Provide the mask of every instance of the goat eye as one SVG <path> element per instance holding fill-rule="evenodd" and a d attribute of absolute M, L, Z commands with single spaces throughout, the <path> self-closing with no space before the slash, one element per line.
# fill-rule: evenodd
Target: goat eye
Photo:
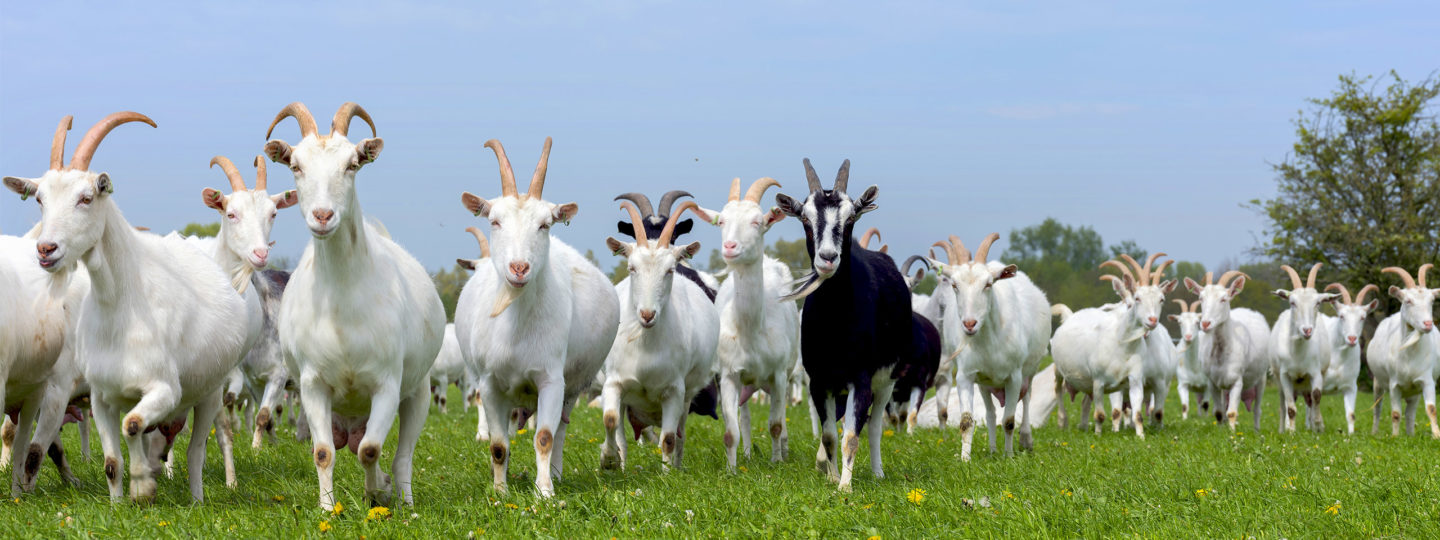
<path fill-rule="evenodd" d="M 357 163 L 351 163 L 347 168 L 348 171 L 353 172 L 358 171 L 359 167 L 361 166 Z"/>
<path fill-rule="evenodd" d="M 490 223 L 492 229 L 499 229 L 501 225 L 500 226 L 500 222 L 497 220 L 491 220 Z"/>
<path fill-rule="evenodd" d="M 538 227 L 540 231 L 545 231 L 550 229 L 550 224 L 546 223 L 548 224 L 542 224 Z"/>
<path fill-rule="evenodd" d="M 290 165 L 290 170 L 295 173 L 296 173 L 300 172 L 300 168 L 298 164 L 293 164 L 295 165 Z"/>
<path fill-rule="evenodd" d="M 83 205 L 90 205 L 93 200 L 92 196 L 87 195 L 81 197 L 78 202 L 78 204 Z"/>

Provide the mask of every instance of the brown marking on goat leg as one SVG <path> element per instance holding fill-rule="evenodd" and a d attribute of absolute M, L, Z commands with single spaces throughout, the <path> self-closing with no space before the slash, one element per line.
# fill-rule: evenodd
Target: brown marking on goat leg
<path fill-rule="evenodd" d="M 233 406 L 237 397 L 235 393 L 226 391 L 224 395 L 222 401 L 224 406 L 228 408 Z"/>
<path fill-rule="evenodd" d="M 1182 414 L 1188 414 L 1189 410 L 1188 404 L 1182 404 L 1181 408 L 1182 412 Z"/>
<path fill-rule="evenodd" d="M 1297 414 L 1296 408 L 1292 406 L 1288 406 L 1286 411 L 1289 418 L 1293 421 Z"/>
<path fill-rule="evenodd" d="M 1097 424 L 1104 423 L 1105 419 L 1104 411 L 1097 407 L 1094 412 L 1094 420 Z"/>
<path fill-rule="evenodd" d="M 732 448 L 735 444 L 735 437 L 733 433 L 726 431 L 723 436 L 723 443 L 726 448 Z"/>
<path fill-rule="evenodd" d="M 1391 417 L 1393 422 L 1399 422 L 1401 417 L 1401 413 L 1398 411 L 1392 411 Z"/>
<path fill-rule="evenodd" d="M 1226 417 L 1228 421 L 1233 422 L 1238 418 L 1238 413 L 1234 412 L 1227 412 Z"/>
<path fill-rule="evenodd" d="M 847 454 L 853 455 L 858 451 L 859 439 L 856 433 L 847 433 L 845 443 L 845 450 Z"/>
<path fill-rule="evenodd" d="M 671 453 L 674 451 L 676 443 L 676 435 L 673 433 L 668 433 L 663 436 L 662 442 L 663 452 L 667 454 Z"/>
<path fill-rule="evenodd" d="M 32 443 L 29 448 L 24 464 L 24 472 L 28 477 L 32 477 L 37 473 L 40 466 L 41 458 L 41 449 L 39 443 Z"/>
<path fill-rule="evenodd" d="M 612 409 L 604 413 L 603 422 L 607 431 L 614 431 L 618 425 L 618 413 Z"/>
<path fill-rule="evenodd" d="M 772 439 L 778 439 L 781 435 L 783 429 L 783 425 L 778 422 L 770 424 L 770 432 Z"/>
<path fill-rule="evenodd" d="M 938 413 L 938 420 L 941 427 L 948 425 L 948 412 L 943 410 Z"/>
<path fill-rule="evenodd" d="M 143 426 L 141 418 L 133 414 L 127 416 L 124 421 L 125 430 L 128 437 L 137 437 L 143 430 Z"/>
<path fill-rule="evenodd" d="M 543 454 L 551 452 L 553 441 L 553 436 L 549 428 L 541 428 L 537 433 L 535 439 L 536 450 Z"/>
<path fill-rule="evenodd" d="M 1003 424 L 1005 432 L 1012 432 L 1015 428 L 1015 418 L 1012 416 L 1005 419 Z"/>
<path fill-rule="evenodd" d="M 321 469 L 325 469 L 331 466 L 333 459 L 333 450 L 325 446 L 321 446 L 314 449 L 314 459 L 317 467 Z"/>
<path fill-rule="evenodd" d="M 1122 413 L 1120 409 L 1112 409 L 1111 420 L 1118 420 L 1121 416 Z"/>
<path fill-rule="evenodd" d="M 262 407 L 257 413 L 255 420 L 256 424 L 266 431 L 270 431 L 272 429 L 271 420 L 271 413 L 268 407 Z"/>
<path fill-rule="evenodd" d="M 1154 417 L 1157 423 L 1161 422 L 1163 419 L 1163 414 L 1164 416 L 1163 410 L 1156 410 L 1154 413 Z"/>
<path fill-rule="evenodd" d="M 118 480 L 118 461 L 112 457 L 106 457 L 104 464 L 104 473 L 107 478 L 112 481 Z"/>
<path fill-rule="evenodd" d="M 963 413 L 960 422 L 959 427 L 962 432 L 966 431 L 970 429 L 974 426 L 974 420 L 972 414 L 968 413 Z"/>
<path fill-rule="evenodd" d="M 2 439 L 5 446 L 12 446 L 16 436 L 16 424 L 10 423 L 4 426 L 3 432 L 0 432 L 0 439 Z"/>
<path fill-rule="evenodd" d="M 361 462 L 362 466 L 369 467 L 377 462 L 380 454 L 380 443 L 373 442 L 362 442 L 357 453 Z"/>
<path fill-rule="evenodd" d="M 491 444 L 492 461 L 494 464 L 501 465 L 505 463 L 507 458 L 507 448 L 502 444 L 497 442 Z"/>

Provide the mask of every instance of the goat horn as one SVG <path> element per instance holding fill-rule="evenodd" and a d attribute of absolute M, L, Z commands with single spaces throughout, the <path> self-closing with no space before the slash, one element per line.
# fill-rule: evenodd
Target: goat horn
<path fill-rule="evenodd" d="M 688 191 L 680 190 L 672 190 L 661 196 L 658 207 L 662 215 L 670 216 L 674 207 L 675 201 L 681 197 L 694 197 Z"/>
<path fill-rule="evenodd" d="M 803 162 L 806 174 L 807 182 L 811 192 L 816 192 L 823 191 L 823 187 L 819 179 L 818 175 L 813 168 L 808 158 L 804 158 Z"/>
<path fill-rule="evenodd" d="M 53 137 L 50 158 L 50 170 L 61 170 L 63 166 L 63 158 L 65 146 L 67 138 L 67 132 L 73 127 L 73 116 L 67 115 L 62 119 L 57 127 Z"/>
<path fill-rule="evenodd" d="M 1138 286 L 1145 284 L 1149 282 L 1149 273 L 1147 268 L 1141 266 L 1131 255 L 1122 253 L 1120 257 L 1134 268 L 1135 272 L 1133 278 Z"/>
<path fill-rule="evenodd" d="M 877 236 L 880 234 L 877 228 L 871 227 L 865 231 L 859 242 L 860 247 L 867 249 L 871 238 Z"/>
<path fill-rule="evenodd" d="M 1130 287 L 1126 285 L 1125 279 L 1120 276 L 1112 274 L 1103 274 L 1099 276 L 1099 280 L 1104 280 L 1116 282 L 1122 285 L 1122 290 L 1130 291 Z"/>
<path fill-rule="evenodd" d="M 960 238 L 954 235 L 949 235 L 948 239 L 951 247 L 954 251 L 950 258 L 954 259 L 953 264 L 964 264 L 972 261 L 972 257 L 971 253 L 965 246 Z"/>
<path fill-rule="evenodd" d="M 648 197 L 641 193 L 635 192 L 626 192 L 612 199 L 615 201 L 627 200 L 635 204 L 643 216 L 651 216 L 655 214 Z"/>
<path fill-rule="evenodd" d="M 267 189 L 267 165 L 266 167 L 264 156 L 257 155 L 254 161 L 254 165 L 257 170 L 256 177 L 256 185 L 255 190 L 259 191 L 263 191 Z"/>
<path fill-rule="evenodd" d="M 848 185 L 848 181 L 850 162 L 847 158 L 843 162 L 838 172 L 834 186 L 834 191 L 840 193 L 846 193 Z"/>
<path fill-rule="evenodd" d="M 979 247 L 976 251 L 974 256 L 974 260 L 979 263 L 984 264 L 987 262 L 988 252 L 995 241 L 997 241 L 1000 237 L 999 233 L 992 232 L 983 239 Z"/>
<path fill-rule="evenodd" d="M 1418 288 L 1417 282 L 1408 271 L 1403 268 L 1393 266 L 1382 269 L 1382 273 L 1394 273 L 1400 276 L 1407 288 Z"/>
<path fill-rule="evenodd" d="M 1367 284 L 1356 294 L 1354 303 L 1357 305 L 1363 304 L 1365 297 L 1369 292 L 1374 291 L 1378 293 L 1379 287 L 1373 284 Z"/>
<path fill-rule="evenodd" d="M 728 202 L 732 202 L 740 200 L 740 188 L 741 180 L 737 177 L 733 179 L 728 197 Z"/>
<path fill-rule="evenodd" d="M 1323 263 L 1315 263 L 1310 270 L 1305 287 L 1313 289 L 1315 286 L 1315 282 L 1319 271 Z"/>
<path fill-rule="evenodd" d="M 528 197 L 534 199 L 542 199 L 543 190 L 545 182 L 549 156 L 552 144 L 552 138 L 547 136 L 544 143 L 541 156 L 538 162 L 530 183 L 528 189 Z M 636 226 L 644 226 L 637 221 Z"/>
<path fill-rule="evenodd" d="M 1188 303 L 1181 299 L 1173 299 L 1173 302 L 1179 303 L 1182 313 L 1188 313 L 1190 312 Z"/>
<path fill-rule="evenodd" d="M 1282 269 L 1288 274 L 1292 283 L 1292 289 L 1297 290 L 1302 289 L 1303 285 L 1297 271 L 1287 265 L 1281 265 Z"/>
<path fill-rule="evenodd" d="M 938 241 L 931 245 L 932 248 L 930 252 L 931 258 L 934 258 L 933 247 L 941 247 L 946 257 L 946 264 L 956 264 L 956 259 L 953 255 L 953 248 L 944 241 Z"/>
<path fill-rule="evenodd" d="M 275 126 L 286 117 L 295 117 L 300 127 L 302 138 L 312 136 L 318 136 L 318 129 L 316 124 L 314 118 L 303 103 L 299 102 L 294 102 L 289 104 L 278 113 L 267 131 L 266 139 L 270 139 Z"/>
<path fill-rule="evenodd" d="M 1191 303 L 1190 311 L 1195 313 L 1199 313 L 1199 309 L 1201 302 L 1200 300 L 1196 300 Z"/>
<path fill-rule="evenodd" d="M 1155 268 L 1151 275 L 1151 285 L 1158 286 L 1164 278 L 1164 270 L 1175 262 L 1172 260 L 1167 260 L 1162 262 L 1159 266 Z"/>
<path fill-rule="evenodd" d="M 621 208 L 627 211 L 631 216 L 634 227 L 633 226 L 638 247 L 649 247 L 649 240 L 645 234 L 643 218 L 637 208 L 632 204 L 628 202 L 621 202 Z"/>
<path fill-rule="evenodd" d="M 750 201 L 760 204 L 765 191 L 772 187 L 781 187 L 778 181 L 770 177 L 762 177 L 750 186 L 747 191 L 744 199 Z"/>
<path fill-rule="evenodd" d="M 1426 275 L 1428 270 L 1434 266 L 1431 262 L 1424 264 L 1418 269 L 1417 282 L 1421 287 L 1426 287 Z"/>
<path fill-rule="evenodd" d="M 925 265 L 928 269 L 929 265 L 925 258 L 917 255 L 912 255 L 904 261 L 900 268 L 902 275 L 908 275 L 910 267 L 913 263 L 918 261 Z"/>
<path fill-rule="evenodd" d="M 1108 266 L 1118 269 L 1124 276 L 1129 276 L 1133 282 L 1135 278 L 1131 270 L 1122 263 L 1115 260 L 1108 260 L 1101 263 L 1098 268 L 1102 269 Z"/>
<path fill-rule="evenodd" d="M 693 201 L 685 201 L 679 205 L 675 212 L 671 213 L 666 222 L 663 228 L 657 243 L 659 247 L 665 247 L 671 245 L 673 235 L 675 228 L 679 221 L 681 216 L 685 211 L 689 210 L 693 211 L 699 208 L 697 203 Z"/>
<path fill-rule="evenodd" d="M 514 197 L 518 196 L 514 173 L 503 146 L 498 139 L 492 139 L 485 142 L 484 146 L 492 149 L 496 156 L 499 164 L 502 186 L 502 196 L 507 197 Z"/>
<path fill-rule="evenodd" d="M 233 193 L 247 190 L 243 178 L 238 170 L 232 162 L 227 158 L 223 156 L 214 156 L 209 164 L 212 169 L 218 162 L 228 179 Z"/>
<path fill-rule="evenodd" d="M 1210 286 L 1213 282 L 1213 272 L 1207 271 L 1205 275 L 1204 282 L 1203 286 Z"/>
<path fill-rule="evenodd" d="M 100 143 L 110 131 L 122 124 L 139 121 L 147 124 L 153 127 L 157 127 L 154 121 L 142 114 L 136 112 L 127 111 L 110 114 L 89 129 L 79 143 L 72 158 L 69 168 L 76 170 L 88 170 L 92 158 Z"/>
<path fill-rule="evenodd" d="M 332 135 L 337 133 L 343 136 L 348 136 L 349 125 L 352 118 L 358 116 L 368 124 L 372 130 L 372 137 L 377 135 L 376 129 L 371 118 L 363 108 L 354 102 L 346 102 L 340 106 L 333 118 L 330 132 Z"/>
<path fill-rule="evenodd" d="M 1331 283 L 1325 287 L 1325 291 L 1337 290 L 1341 296 L 1345 304 L 1353 304 L 1351 295 L 1346 287 L 1339 283 Z"/>
<path fill-rule="evenodd" d="M 472 226 L 464 229 L 475 237 L 480 248 L 481 259 L 490 257 L 490 247 L 487 239 L 477 227 Z"/>
<path fill-rule="evenodd" d="M 1236 276 L 1243 276 L 1248 279 L 1249 276 L 1238 270 L 1231 270 L 1222 274 L 1218 282 L 1218 286 L 1225 287 L 1232 278 Z"/>

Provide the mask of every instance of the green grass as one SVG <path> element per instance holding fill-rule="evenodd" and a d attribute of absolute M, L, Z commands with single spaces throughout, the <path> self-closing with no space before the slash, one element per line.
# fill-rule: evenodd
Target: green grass
<path fill-rule="evenodd" d="M 315 475 L 307 445 L 294 441 L 286 425 L 279 445 L 255 452 L 246 444 L 236 450 L 239 489 L 225 489 L 218 451 L 212 443 L 205 474 L 206 503 L 190 504 L 181 455 L 175 479 L 162 479 L 157 504 L 109 503 L 97 455 L 82 463 L 73 426 L 64 438 L 83 486 L 78 490 L 62 485 L 47 462 L 36 492 L 0 505 L 0 537 L 100 536 L 105 537 L 321 537 L 320 523 L 327 522 L 334 537 L 463 536 L 588 538 L 673 537 L 1080 537 L 1127 536 L 1201 538 L 1242 537 L 1436 537 L 1440 532 L 1440 443 L 1430 439 L 1422 413 L 1415 437 L 1370 437 L 1369 410 L 1362 405 L 1357 436 L 1345 436 L 1339 398 L 1325 400 L 1328 433 L 1275 434 L 1275 392 L 1266 396 L 1264 432 L 1252 432 L 1249 413 L 1241 413 L 1242 432 L 1234 435 L 1208 418 L 1180 421 L 1172 392 L 1171 423 L 1138 441 L 1132 431 L 1099 435 L 1046 428 L 1037 430 L 1035 452 L 1008 459 L 985 453 L 983 428 L 976 438 L 976 460 L 960 463 L 958 431 L 925 430 L 913 437 L 898 433 L 883 438 L 886 479 L 872 479 L 867 465 L 857 464 L 854 493 L 841 494 L 812 466 L 816 446 L 803 408 L 791 408 L 792 454 L 788 463 L 772 464 L 761 424 L 766 416 L 757 406 L 754 456 L 737 475 L 724 474 L 719 421 L 691 418 L 685 470 L 664 475 L 653 446 L 632 447 L 629 471 L 597 473 L 600 420 L 597 409 L 577 409 L 567 444 L 566 472 L 553 501 L 538 501 L 533 487 L 534 457 L 529 433 L 520 437 L 513 449 L 509 495 L 499 498 L 491 491 L 486 449 L 474 442 L 474 414 L 432 412 L 417 452 L 415 508 L 392 508 L 392 517 L 368 522 L 363 501 L 363 473 L 350 453 L 341 453 L 334 480 L 344 511 L 336 517 L 317 508 Z M 924 490 L 917 503 L 907 499 L 912 490 Z"/>

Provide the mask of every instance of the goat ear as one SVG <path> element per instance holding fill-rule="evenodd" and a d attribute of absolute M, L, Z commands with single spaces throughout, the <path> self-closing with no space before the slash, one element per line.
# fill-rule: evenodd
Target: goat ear
<path fill-rule="evenodd" d="M 1129 280 L 1123 278 L 1124 282 L 1120 280 L 1107 280 L 1112 286 L 1112 290 L 1123 299 L 1130 297 L 1128 287 Z"/>
<path fill-rule="evenodd" d="M 1339 295 L 1334 293 L 1323 293 L 1320 295 L 1321 299 L 1320 302 L 1333 304 L 1339 297 Z"/>
<path fill-rule="evenodd" d="M 1401 292 L 1404 290 L 1399 287 L 1394 285 L 1391 285 L 1388 290 L 1388 294 L 1397 299 L 1401 299 Z"/>
<path fill-rule="evenodd" d="M 287 208 L 298 203 L 298 195 L 296 190 L 288 190 L 283 193 L 271 196 L 272 201 L 276 204 L 277 210 Z"/>
<path fill-rule="evenodd" d="M 222 212 L 225 210 L 226 202 L 224 195 L 217 190 L 210 188 L 205 188 L 202 192 L 202 201 L 206 206 Z"/>
<path fill-rule="evenodd" d="M 107 173 L 101 172 L 96 179 L 97 196 L 102 196 L 105 194 L 111 194 L 114 190 L 112 181 Z"/>
<path fill-rule="evenodd" d="M 38 192 L 38 184 L 32 180 L 16 177 L 4 177 L 3 182 L 7 188 L 21 196 L 22 201 L 27 199 Z"/>
<path fill-rule="evenodd" d="M 628 257 L 631 251 L 631 246 L 612 237 L 607 237 L 606 244 L 612 253 L 619 256 L 624 256 Z"/>
<path fill-rule="evenodd" d="M 858 208 L 856 216 L 859 216 L 877 209 L 879 205 L 875 205 L 875 201 L 878 196 L 878 186 L 872 185 L 866 189 L 856 203 Z"/>
<path fill-rule="evenodd" d="M 1014 277 L 1018 274 L 1018 266 L 1011 264 L 1003 268 L 993 280 L 997 281 Z"/>
<path fill-rule="evenodd" d="M 692 231 L 693 227 L 694 221 L 690 219 L 685 219 L 677 223 L 672 234 L 672 240 Z"/>
<path fill-rule="evenodd" d="M 1373 299 L 1368 303 L 1364 305 L 1366 313 L 1368 313 L 1374 310 L 1379 307 L 1380 303 L 1379 299 Z"/>
<path fill-rule="evenodd" d="M 1178 317 L 1176 315 L 1172 314 L 1167 316 L 1167 319 L 1172 322 L 1174 322 L 1178 321 Z"/>
<path fill-rule="evenodd" d="M 569 221 L 578 213 L 578 205 L 573 202 L 557 205 L 552 211 L 552 221 L 559 222 L 568 225 Z"/>
<path fill-rule="evenodd" d="M 1191 278 L 1187 277 L 1182 280 L 1187 290 L 1194 294 L 1199 295 L 1201 291 L 1201 286 Z"/>
<path fill-rule="evenodd" d="M 628 237 L 635 238 L 635 230 L 633 224 L 627 221 L 622 220 L 617 222 L 617 228 L 619 233 Z"/>
<path fill-rule="evenodd" d="M 700 207 L 698 205 L 691 208 L 691 211 L 698 216 L 704 221 L 712 225 L 717 225 L 717 221 L 719 216 L 718 212 Z"/>
<path fill-rule="evenodd" d="M 687 259 L 691 259 L 698 253 L 701 248 L 701 244 L 698 242 L 693 242 L 687 245 L 676 248 L 676 255 L 681 258 Z"/>
<path fill-rule="evenodd" d="M 286 142 L 276 139 L 266 143 L 263 149 L 266 156 L 273 162 L 280 163 L 289 166 L 292 155 L 292 149 Z"/>
<path fill-rule="evenodd" d="M 766 213 L 764 224 L 767 229 L 777 223 L 783 220 L 787 215 L 779 207 L 773 207 Z"/>
<path fill-rule="evenodd" d="M 1171 279 L 1173 280 L 1167 280 L 1161 283 L 1159 287 L 1163 294 L 1169 294 L 1173 292 L 1178 285 L 1178 281 Z"/>
<path fill-rule="evenodd" d="M 1278 289 L 1272 292 L 1272 294 L 1277 297 L 1288 300 L 1290 295 L 1290 291 L 1282 289 Z"/>
<path fill-rule="evenodd" d="M 780 211 L 789 216 L 799 218 L 801 214 L 802 210 L 801 204 L 791 197 L 782 193 L 777 193 L 776 198 L 776 203 Z"/>
<path fill-rule="evenodd" d="M 477 268 L 477 261 L 471 260 L 469 259 L 457 258 L 456 261 L 458 265 L 468 270 L 473 271 Z"/>
<path fill-rule="evenodd" d="M 475 216 L 480 217 L 487 217 L 491 207 L 490 203 L 484 199 L 472 194 L 467 191 L 462 193 L 462 205 Z"/>
<path fill-rule="evenodd" d="M 356 147 L 357 158 L 360 165 L 364 165 L 373 162 L 377 159 L 384 147 L 383 139 L 377 137 L 363 140 Z"/>
<path fill-rule="evenodd" d="M 1247 280 L 1246 276 L 1241 275 L 1234 278 L 1234 279 L 1229 286 L 1228 291 L 1229 297 L 1233 298 L 1237 296 L 1242 292 Z"/>

